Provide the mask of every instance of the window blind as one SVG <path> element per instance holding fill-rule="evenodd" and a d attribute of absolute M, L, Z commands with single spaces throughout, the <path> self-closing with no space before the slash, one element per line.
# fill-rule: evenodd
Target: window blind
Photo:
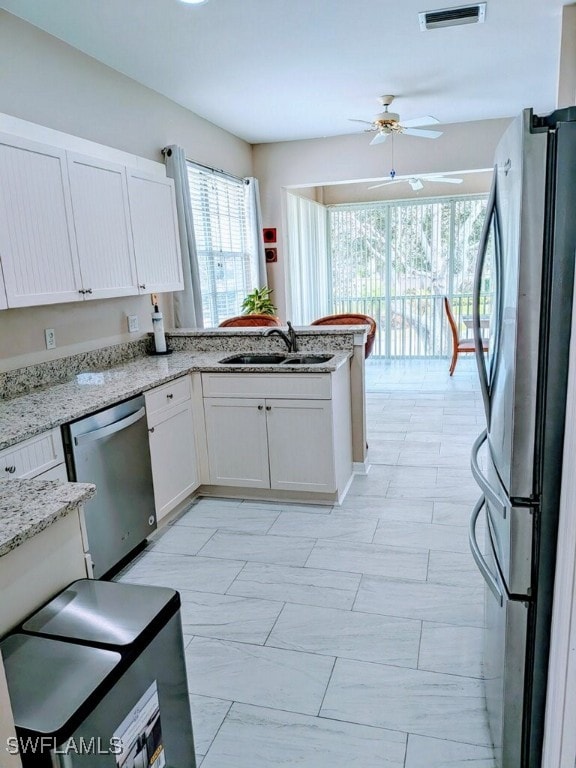
<path fill-rule="evenodd" d="M 246 186 L 244 181 L 188 163 L 188 173 L 203 304 L 204 327 L 215 327 L 225 318 L 240 314 L 243 300 L 256 284 L 250 244 L 253 240 L 249 232 Z"/>

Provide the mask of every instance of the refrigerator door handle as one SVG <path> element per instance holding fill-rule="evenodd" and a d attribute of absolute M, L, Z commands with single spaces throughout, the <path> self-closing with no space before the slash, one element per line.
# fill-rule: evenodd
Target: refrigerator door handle
<path fill-rule="evenodd" d="M 473 282 L 472 325 L 476 360 L 479 373 L 481 391 L 485 408 L 487 423 L 490 424 L 490 391 L 499 357 L 501 314 L 501 254 L 500 231 L 497 198 L 497 180 L 498 166 L 495 166 L 492 184 L 486 208 L 486 214 L 480 238 Z M 492 364 L 489 372 L 483 349 L 484 344 L 481 327 L 481 310 L 480 306 L 483 271 L 489 242 L 490 233 L 492 226 L 494 233 L 494 259 L 492 279 L 495 285 L 494 306 L 494 326 L 489 344 L 492 349 Z"/>
<path fill-rule="evenodd" d="M 480 513 L 485 505 L 486 501 L 482 495 L 474 507 L 470 520 L 469 529 L 469 543 L 472 554 L 478 568 L 486 583 L 501 607 L 504 602 L 504 591 L 498 578 L 492 572 L 489 568 L 484 558 L 477 541 L 476 532 L 476 526 Z"/>
<path fill-rule="evenodd" d="M 507 513 L 507 506 L 500 496 L 492 487 L 482 472 L 479 465 L 478 456 L 480 449 L 487 439 L 487 430 L 484 430 L 475 441 L 472 448 L 470 465 L 472 473 L 477 483 L 482 491 L 485 498 L 490 502 L 491 506 L 498 510 L 504 519 L 506 519 Z"/>
<path fill-rule="evenodd" d="M 473 333 L 475 345 L 475 354 L 479 374 L 481 391 L 483 399 L 488 423 L 489 423 L 489 390 L 488 375 L 481 337 L 480 314 L 480 297 L 483 269 L 495 205 L 496 197 L 496 169 L 495 169 L 479 244 L 473 283 Z"/>

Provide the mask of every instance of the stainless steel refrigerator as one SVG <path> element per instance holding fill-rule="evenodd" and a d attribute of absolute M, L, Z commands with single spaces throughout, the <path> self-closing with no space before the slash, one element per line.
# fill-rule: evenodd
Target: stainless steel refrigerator
<path fill-rule="evenodd" d="M 543 734 L 553 589 L 556 552 L 576 243 L 576 108 L 568 108 L 541 118 L 528 109 L 509 126 L 496 151 L 494 175 L 474 281 L 474 332 L 487 427 L 473 445 L 471 468 L 482 493 L 471 517 L 470 544 L 474 558 L 486 582 L 484 669 L 489 720 L 499 768 L 540 768 Z M 480 308 L 490 304 L 490 352 L 482 354 Z M 482 516 L 487 522 L 484 548 L 478 544 L 475 527 Z"/>

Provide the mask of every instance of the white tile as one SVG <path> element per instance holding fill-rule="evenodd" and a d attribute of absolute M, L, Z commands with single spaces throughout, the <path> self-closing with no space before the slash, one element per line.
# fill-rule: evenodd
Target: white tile
<path fill-rule="evenodd" d="M 270 646 L 401 666 L 416 667 L 420 638 L 421 622 L 336 609 L 296 605 L 286 605 L 266 642 Z"/>
<path fill-rule="evenodd" d="M 482 678 L 483 628 L 477 627 L 457 626 L 425 622 L 422 626 L 422 634 L 418 669 L 477 678 Z"/>
<path fill-rule="evenodd" d="M 377 520 L 367 518 L 363 519 L 358 515 L 349 515 L 341 514 L 337 516 L 332 513 L 326 516 L 299 512 L 283 512 L 269 530 L 269 535 L 295 536 L 326 539 L 340 539 L 351 541 L 370 543 L 376 530 Z"/>
<path fill-rule="evenodd" d="M 264 562 L 287 565 L 304 565 L 315 543 L 315 539 L 283 536 L 266 536 L 237 533 L 217 532 L 200 551 L 201 556 L 241 560 L 252 562 Z"/>
<path fill-rule="evenodd" d="M 409 734 L 405 768 L 497 768 L 493 755 L 493 749 L 488 746 L 480 746 Z"/>
<path fill-rule="evenodd" d="M 148 552 L 123 574 L 119 581 L 130 583 L 169 587 L 179 590 L 194 590 L 210 592 L 225 592 L 244 565 L 244 562 L 182 555 L 173 555 L 165 553 Z"/>
<path fill-rule="evenodd" d="M 197 757 L 205 755 L 232 705 L 233 702 L 219 699 L 191 694 L 189 697 L 190 701 L 195 749 Z"/>
<path fill-rule="evenodd" d="M 468 533 L 464 527 L 420 523 L 387 521 L 381 521 L 374 537 L 374 543 L 389 546 L 407 547 L 454 552 L 469 552 Z"/>
<path fill-rule="evenodd" d="M 188 634 L 258 644 L 264 643 L 283 606 L 282 602 L 202 592 L 182 591 L 181 596 L 182 606 L 181 611 L 183 631 Z"/>
<path fill-rule="evenodd" d="M 265 534 L 274 522 L 280 513 L 280 509 L 271 510 L 266 508 L 244 506 L 240 503 L 219 505 L 215 502 L 208 505 L 202 504 L 193 507 L 175 522 L 173 527 L 177 529 L 188 526 L 199 528 L 217 529 L 250 533 L 258 533 Z"/>
<path fill-rule="evenodd" d="M 150 551 L 174 554 L 187 554 L 194 555 L 211 537 L 215 533 L 215 529 L 210 529 L 206 528 L 200 529 L 182 526 L 176 526 L 172 525 L 163 529 L 149 544 Z"/>
<path fill-rule="evenodd" d="M 468 527 L 472 508 L 469 504 L 463 502 L 453 501 L 434 501 L 433 522 L 438 525 L 458 525 Z M 478 488 L 478 497 L 481 491 Z"/>
<path fill-rule="evenodd" d="M 360 768 L 403 768 L 405 751 L 406 736 L 392 731 L 345 723 L 270 709 L 239 704 L 234 704 L 205 759 L 204 768 L 278 768 L 282 766 L 297 766 L 301 768 L 349 768 L 354 765 Z"/>
<path fill-rule="evenodd" d="M 473 586 L 482 587 L 483 583 L 482 577 L 473 559 L 471 552 L 463 553 L 444 552 L 434 551 L 430 555 L 427 581 L 439 584 L 445 584 L 463 586 Z"/>
<path fill-rule="evenodd" d="M 428 582 L 424 583 L 381 578 L 374 576 L 363 576 L 353 610 L 378 613 L 386 615 L 468 626 L 483 626 L 483 603 L 484 591 L 482 586 L 472 587 L 440 585 Z"/>
<path fill-rule="evenodd" d="M 341 659 L 337 660 L 321 710 L 321 716 L 438 738 L 447 738 L 472 744 L 491 746 L 491 739 L 488 729 L 483 684 L 480 680 L 418 670 Z"/>
<path fill-rule="evenodd" d="M 350 609 L 355 599 L 360 581 L 360 574 L 344 573 L 328 570 L 255 563 L 248 563 L 228 589 L 228 594 L 242 595 L 303 604 L 315 605 L 345 609 Z"/>
<path fill-rule="evenodd" d="M 330 657 L 270 648 L 254 645 L 195 637 L 185 650 L 189 689 L 191 693 L 308 714 L 317 714 L 319 710 L 333 666 L 334 659 Z"/>
<path fill-rule="evenodd" d="M 307 567 L 395 577 L 399 575 L 407 579 L 422 580 L 426 578 L 428 559 L 428 553 L 424 551 L 388 547 L 371 544 L 358 544 L 342 542 L 320 541 L 314 547 L 306 564 Z"/>
<path fill-rule="evenodd" d="M 352 512 L 360 516 L 375 517 L 381 520 L 390 520 L 428 523 L 432 522 L 433 501 L 424 500 L 413 500 L 361 497 L 353 497 L 347 496 L 342 505 L 335 508 L 332 514 L 336 516 L 341 512 Z"/>

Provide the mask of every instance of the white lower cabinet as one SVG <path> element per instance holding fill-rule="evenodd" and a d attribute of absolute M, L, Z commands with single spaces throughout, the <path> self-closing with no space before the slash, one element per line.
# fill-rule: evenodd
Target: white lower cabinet
<path fill-rule="evenodd" d="M 64 452 L 60 430 L 56 428 L 12 446 L 0 452 L 0 478 L 7 479 L 15 478 L 24 479 L 39 478 L 49 480 L 56 479 L 67 481 L 67 474 L 64 462 Z"/>
<path fill-rule="evenodd" d="M 352 474 L 349 375 L 347 367 L 343 366 L 336 372 L 306 377 L 298 374 L 260 377 L 256 374 L 230 374 L 203 374 L 204 407 L 210 484 L 218 486 L 235 486 L 241 488 L 257 488 L 306 493 L 341 494 Z M 242 397 L 234 395 L 251 390 L 260 395 L 267 393 L 270 397 Z M 301 397 L 287 397 L 288 392 L 297 392 Z M 231 396 L 209 396 L 229 392 Z"/>
<path fill-rule="evenodd" d="M 199 486 L 196 455 L 194 422 L 191 399 L 189 377 L 186 376 L 145 393 L 156 512 L 158 521 L 165 516 Z"/>

